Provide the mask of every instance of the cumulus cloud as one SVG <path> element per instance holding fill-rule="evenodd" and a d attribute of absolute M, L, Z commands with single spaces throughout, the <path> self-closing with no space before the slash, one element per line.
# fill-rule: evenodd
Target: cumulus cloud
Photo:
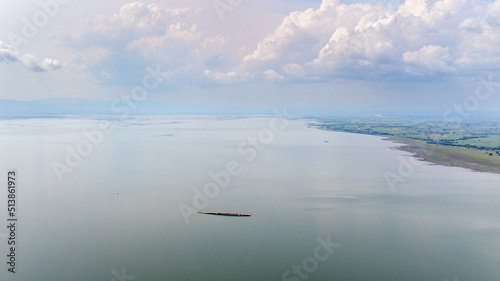
<path fill-rule="evenodd" d="M 448 65 L 451 62 L 452 58 L 448 51 L 448 47 L 444 48 L 444 47 L 428 45 L 423 47 L 419 50 L 415 51 L 408 51 L 403 54 L 403 59 L 407 64 L 406 72 L 417 75 L 438 74 L 455 74 L 457 73 L 456 69 Z"/>
<path fill-rule="evenodd" d="M 461 51 L 461 56 L 457 59 L 457 63 L 461 65 L 487 66 L 498 65 L 500 62 L 500 0 L 493 3 L 481 3 L 475 9 L 475 13 L 464 18 L 458 27 L 458 32 L 463 35 L 465 39 L 458 44 Z M 479 14 L 482 16 L 473 16 Z"/>
<path fill-rule="evenodd" d="M 228 42 L 228 38 L 219 34 L 211 35 L 200 28 L 198 24 L 186 21 L 187 14 L 197 12 L 189 7 L 181 9 L 167 9 L 154 4 L 145 4 L 138 1 L 122 6 L 118 12 L 111 16 L 103 15 L 97 18 L 83 20 L 73 33 L 69 35 L 69 45 L 76 49 L 74 53 L 79 55 L 74 61 L 90 71 L 101 81 L 110 84 L 136 83 L 142 76 L 144 68 L 153 64 L 160 65 L 165 83 L 177 83 L 184 80 L 191 80 L 192 84 L 207 78 L 203 74 L 207 67 L 207 62 L 213 68 L 217 68 L 218 60 L 222 60 L 218 48 Z"/>
<path fill-rule="evenodd" d="M 277 72 L 271 69 L 268 69 L 263 73 L 267 81 L 274 82 L 283 80 L 283 76 L 278 74 Z"/>
<path fill-rule="evenodd" d="M 415 76 L 454 76 L 469 73 L 468 67 L 480 67 L 497 68 L 500 61 L 500 0 L 489 2 L 462 0 L 407 0 L 397 7 L 381 4 L 374 5 L 366 3 L 342 4 L 337 0 L 324 0 L 319 7 L 289 13 L 273 31 L 252 46 L 241 46 L 232 49 L 231 44 L 243 35 L 236 33 L 224 35 L 208 31 L 203 23 L 205 12 L 188 7 L 181 9 L 168 9 L 155 4 L 136 2 L 124 5 L 115 14 L 84 20 L 68 37 L 68 45 L 74 49 L 73 63 L 90 72 L 101 81 L 114 84 L 135 83 L 142 77 L 144 68 L 153 64 L 160 64 L 164 81 L 179 85 L 207 85 L 262 81 L 283 83 L 301 81 L 331 81 L 339 77 L 349 79 L 411 79 Z"/>
<path fill-rule="evenodd" d="M 108 45 L 112 43 L 131 41 L 134 38 L 150 35 L 158 35 L 164 33 L 166 27 L 184 16 L 191 8 L 179 9 L 164 9 L 154 4 L 147 5 L 140 2 L 134 2 L 125 5 L 120 8 L 119 12 L 111 16 L 102 15 L 95 19 L 88 19 L 82 20 L 79 26 L 71 36 L 72 41 L 82 44 L 92 44 L 97 41 L 104 45 Z"/>
<path fill-rule="evenodd" d="M 287 16 L 274 31 L 258 43 L 255 49 L 243 57 L 240 65 L 232 70 L 248 78 L 259 77 L 258 73 L 267 73 L 263 78 L 278 77 L 282 80 L 296 81 L 296 79 L 327 80 L 337 77 L 354 77 L 358 79 L 392 77 L 406 78 L 411 76 L 456 75 L 467 72 L 466 68 L 474 64 L 496 69 L 500 60 L 500 1 L 490 2 L 459 0 L 407 0 L 395 9 L 389 6 L 365 4 L 341 4 L 335 0 L 324 0 L 319 8 L 294 12 Z"/>
<path fill-rule="evenodd" d="M 55 59 L 47 58 L 41 60 L 37 59 L 34 55 L 28 53 L 24 54 L 21 54 L 15 51 L 12 46 L 0 41 L 0 62 L 4 62 L 8 63 L 11 62 L 15 63 L 19 63 L 26 68 L 32 71 L 37 72 L 42 72 L 46 71 L 55 70 L 61 68 L 61 64 Z"/>

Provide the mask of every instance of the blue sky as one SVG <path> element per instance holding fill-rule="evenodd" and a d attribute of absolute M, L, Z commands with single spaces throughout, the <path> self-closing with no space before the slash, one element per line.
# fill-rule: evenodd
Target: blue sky
<path fill-rule="evenodd" d="M 115 0 L 105 1 L 46 0 L 34 1 L 0 1 L 0 81 L 2 88 L 0 99 L 30 100 L 61 97 L 115 100 L 141 84 L 150 69 L 155 69 L 162 82 L 148 92 L 147 99 L 186 103 L 201 103 L 224 105 L 274 107 L 279 106 L 322 106 L 340 108 L 430 109 L 441 110 L 472 101 L 484 81 L 490 82 L 489 94 L 475 100 L 474 109 L 500 110 L 500 89 L 495 83 L 500 80 L 500 1 L 460 0 L 427 1 L 421 0 L 353 1 L 288 1 L 236 0 L 144 1 L 138 2 Z"/>

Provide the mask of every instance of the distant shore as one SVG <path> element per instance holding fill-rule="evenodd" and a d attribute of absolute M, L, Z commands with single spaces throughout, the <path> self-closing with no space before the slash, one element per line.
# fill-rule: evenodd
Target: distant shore
<path fill-rule="evenodd" d="M 446 146 L 434 144 L 430 144 L 424 141 L 401 137 L 382 135 L 374 133 L 365 133 L 336 130 L 326 129 L 322 128 L 322 130 L 378 136 L 383 138 L 383 140 L 390 141 L 401 144 L 401 146 L 397 146 L 396 149 L 412 153 L 415 158 L 435 164 L 444 166 L 459 167 L 470 169 L 474 171 L 481 172 L 496 173 L 500 174 L 500 162 L 497 157 L 492 157 L 488 156 L 487 152 L 478 149 L 452 146 Z"/>
<path fill-rule="evenodd" d="M 460 167 L 469 169 L 480 172 L 500 173 L 500 166 L 496 159 L 490 157 L 484 152 L 480 150 L 463 148 L 464 147 L 443 146 L 441 145 L 429 144 L 423 141 L 397 137 L 389 137 L 383 136 L 385 141 L 386 140 L 404 144 L 396 148 L 399 150 L 406 151 L 414 154 L 413 156 L 418 159 L 440 165 L 447 166 Z"/>

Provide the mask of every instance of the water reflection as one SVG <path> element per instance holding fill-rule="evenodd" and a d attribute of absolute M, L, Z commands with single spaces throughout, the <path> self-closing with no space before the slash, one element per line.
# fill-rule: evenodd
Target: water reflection
<path fill-rule="evenodd" d="M 238 146 L 269 125 L 270 118 L 222 119 L 194 117 L 142 117 L 118 124 L 88 156 L 59 182 L 52 168 L 53 161 L 65 161 L 66 147 L 82 141 L 82 131 L 98 128 L 100 120 L 56 119 L 7 120 L 0 122 L 0 162 L 2 169 L 17 168 L 20 174 L 20 253 L 19 280 L 110 280 L 123 269 L 138 280 L 281 280 L 283 273 L 299 265 L 311 280 L 445 280 L 458 276 L 458 280 L 497 280 L 499 276 L 500 198 L 498 189 L 499 175 L 471 172 L 464 169 L 421 164 L 393 193 L 384 177 L 385 172 L 397 169 L 402 152 L 391 150 L 392 144 L 378 137 L 322 131 L 305 126 L 306 121 L 292 121 L 250 161 L 238 151 Z M 224 170 L 229 161 L 239 162 L 242 171 L 200 211 L 231 211 L 251 213 L 251 217 L 245 219 L 194 214 L 187 225 L 177 207 L 181 204 L 192 204 L 194 187 L 201 189 L 212 180 L 209 173 Z M 313 257 L 319 239 L 328 239 L 339 245 L 326 260 L 315 263 L 307 257 Z"/>

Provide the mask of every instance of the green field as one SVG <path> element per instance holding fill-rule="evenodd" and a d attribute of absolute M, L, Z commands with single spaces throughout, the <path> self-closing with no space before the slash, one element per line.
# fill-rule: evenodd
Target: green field
<path fill-rule="evenodd" d="M 439 118 L 366 117 L 362 118 L 357 118 L 340 118 L 321 120 L 314 125 L 322 129 L 346 132 L 385 136 L 392 140 L 398 141 L 409 145 L 404 150 L 415 152 L 420 158 L 439 164 L 465 167 L 480 171 L 496 172 L 500 174 L 500 118 L 481 118 L 465 120 L 461 122 L 446 122 Z"/>

